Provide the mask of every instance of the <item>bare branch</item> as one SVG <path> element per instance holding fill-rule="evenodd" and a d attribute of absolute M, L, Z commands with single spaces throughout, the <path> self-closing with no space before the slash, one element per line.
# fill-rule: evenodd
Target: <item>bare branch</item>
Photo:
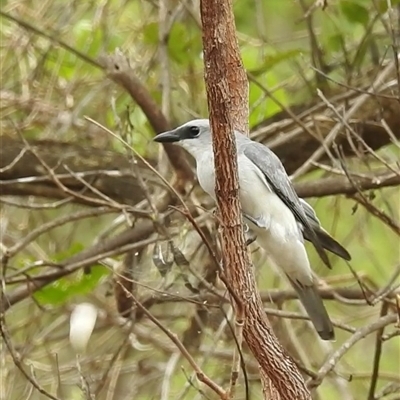
<path fill-rule="evenodd" d="M 227 394 L 224 390 L 211 379 L 202 371 L 193 358 L 179 339 L 177 335 L 173 333 L 160 322 L 131 294 L 130 295 L 134 302 L 139 309 L 159 328 L 163 331 L 176 346 L 184 357 L 185 357 L 196 373 L 198 379 L 209 387 L 223 400 L 228 399 Z"/>
<path fill-rule="evenodd" d="M 345 342 L 341 345 L 339 349 L 334 352 L 323 365 L 319 370 L 316 378 L 308 381 L 307 384 L 310 388 L 314 388 L 320 385 L 325 376 L 334 369 L 334 368 L 339 361 L 349 350 L 352 347 L 359 341 L 375 331 L 383 328 L 397 321 L 397 315 L 393 313 L 388 315 L 384 316 L 373 322 L 359 329 Z"/>
<path fill-rule="evenodd" d="M 24 367 L 21 362 L 20 357 L 15 351 L 13 347 L 8 334 L 7 329 L 5 325 L 4 315 L 1 311 L 0 316 L 0 333 L 3 340 L 13 360 L 14 364 L 28 381 L 37 391 L 45 396 L 50 399 L 55 400 L 59 400 L 61 399 L 53 395 L 44 389 L 36 380 L 36 379 L 29 374 Z M 0 290 L 1 291 L 0 298 L 3 303 L 4 298 L 3 289 L 2 287 Z"/>
<path fill-rule="evenodd" d="M 141 108 L 146 115 L 156 134 L 167 130 L 171 127 L 165 116 L 161 111 L 151 96 L 147 89 L 134 74 L 134 72 L 130 67 L 128 60 L 121 52 L 117 50 L 114 55 L 103 58 L 103 60 L 108 76 L 115 82 L 121 85 L 130 95 Z M 177 172 L 179 177 L 183 181 L 178 183 L 182 185 L 185 180 L 192 179 L 193 175 L 182 149 L 166 142 L 163 146 L 167 154 L 171 164 Z"/>
<path fill-rule="evenodd" d="M 383 343 L 382 340 L 382 336 L 384 331 L 384 327 L 381 327 L 377 332 L 376 336 L 375 349 L 373 368 L 371 379 L 369 392 L 368 396 L 368 400 L 375 400 L 375 392 L 378 380 L 380 361 L 382 351 L 382 347 Z M 386 315 L 388 311 L 388 303 L 382 303 L 380 317 L 382 317 Z"/>

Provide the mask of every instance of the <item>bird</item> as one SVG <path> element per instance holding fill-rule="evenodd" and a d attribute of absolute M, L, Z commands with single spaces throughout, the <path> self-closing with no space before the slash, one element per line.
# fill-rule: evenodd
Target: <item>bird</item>
<path fill-rule="evenodd" d="M 239 194 L 244 222 L 255 235 L 258 245 L 264 249 L 271 260 L 284 274 L 296 292 L 321 340 L 335 340 L 335 335 L 333 326 L 315 283 L 305 246 L 305 240 L 312 243 L 323 262 L 331 269 L 331 265 L 325 250 L 335 254 L 345 260 L 351 260 L 350 253 L 323 228 L 312 206 L 298 196 L 282 163 L 276 154 L 266 146 L 235 130 L 234 134 L 237 151 Z M 176 128 L 156 135 L 153 140 L 159 143 L 174 143 L 182 147 L 195 159 L 198 182 L 204 191 L 215 200 L 215 177 L 214 156 L 210 123 L 208 119 L 194 119 Z"/>

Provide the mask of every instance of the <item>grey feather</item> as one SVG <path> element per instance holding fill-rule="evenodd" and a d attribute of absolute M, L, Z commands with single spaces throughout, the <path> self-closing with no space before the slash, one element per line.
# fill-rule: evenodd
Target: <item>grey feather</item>
<path fill-rule="evenodd" d="M 321 243 L 309 220 L 297 194 L 280 160 L 269 148 L 259 143 L 248 140 L 241 146 L 244 153 L 263 173 L 269 186 L 281 200 L 292 212 L 298 222 L 302 225 L 303 233 L 307 236 L 314 246 L 322 260 L 331 269 L 331 264 Z"/>
<path fill-rule="evenodd" d="M 321 224 L 313 208 L 304 200 L 300 198 L 300 202 L 307 217 L 322 246 L 327 250 L 350 262 L 351 257 L 348 251 L 322 228 Z M 308 233 L 302 229 L 303 231 L 303 237 L 308 241 L 312 241 Z"/>
<path fill-rule="evenodd" d="M 319 293 L 315 286 L 303 286 L 298 283 L 293 281 L 289 276 L 287 276 L 309 316 L 311 321 L 319 335 L 324 340 L 334 340 L 335 338 L 334 329 Z"/>

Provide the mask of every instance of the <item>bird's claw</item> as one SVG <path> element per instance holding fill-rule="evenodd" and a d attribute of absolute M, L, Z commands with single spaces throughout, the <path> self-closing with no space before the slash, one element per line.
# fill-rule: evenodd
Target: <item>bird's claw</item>
<path fill-rule="evenodd" d="M 256 241 L 257 237 L 255 235 L 247 238 L 245 243 L 247 247 L 249 246 Z"/>
<path fill-rule="evenodd" d="M 248 246 L 252 244 L 257 238 L 257 236 L 252 232 L 247 224 L 244 224 L 244 231 L 246 239 L 246 246 Z"/>

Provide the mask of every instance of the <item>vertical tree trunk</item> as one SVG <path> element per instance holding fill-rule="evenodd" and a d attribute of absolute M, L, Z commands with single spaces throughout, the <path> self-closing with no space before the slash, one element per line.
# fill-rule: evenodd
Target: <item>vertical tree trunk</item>
<path fill-rule="evenodd" d="M 216 195 L 221 227 L 221 239 L 226 277 L 231 287 L 241 301 L 244 308 L 245 317 L 243 334 L 248 345 L 260 365 L 264 397 L 273 400 L 295 400 L 310 400 L 310 394 L 300 373 L 293 361 L 286 353 L 273 333 L 267 320 L 257 288 L 252 265 L 246 248 L 242 225 L 241 208 L 238 195 L 239 191 L 237 165 L 236 146 L 233 135 L 233 128 L 248 133 L 248 83 L 241 59 L 237 41 L 231 0 L 201 0 L 201 14 L 203 30 L 205 77 L 211 125 L 213 133 L 213 146 L 215 157 L 216 181 Z"/>

